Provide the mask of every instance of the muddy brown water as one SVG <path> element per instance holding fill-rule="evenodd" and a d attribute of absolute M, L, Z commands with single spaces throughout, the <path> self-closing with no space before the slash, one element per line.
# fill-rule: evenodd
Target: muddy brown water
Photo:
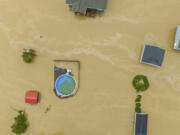
<path fill-rule="evenodd" d="M 133 135 L 134 105 L 134 101 L 136 94 L 131 84 L 132 78 L 138 74 L 143 74 L 149 77 L 150 83 L 150 87 L 147 91 L 143 93 L 142 102 L 142 106 L 143 112 L 149 113 L 148 135 L 167 135 L 180 133 L 180 73 L 179 69 L 180 65 L 180 52 L 172 50 L 175 29 L 180 23 L 180 1 L 176 0 L 140 0 L 136 1 L 128 0 L 109 0 L 108 7 L 104 15 L 93 18 L 75 17 L 65 4 L 65 0 L 0 0 L 0 100 L 0 134 L 5 135 L 13 135 L 10 130 L 10 126 L 13 122 L 13 118 L 17 113 L 11 108 L 23 109 L 28 113 L 29 127 L 27 131 L 24 135 L 62 135 Z M 53 59 L 73 59 L 81 61 L 81 86 L 75 97 L 69 99 L 61 100 L 54 95 L 53 88 Z M 167 50 L 162 68 L 156 68 L 139 63 L 141 51 L 145 43 L 161 47 Z M 33 106 L 24 104 L 24 95 L 27 90 L 38 90 L 41 94 L 41 100 L 40 104 Z M 24 47 L 34 48 L 38 55 L 33 64 L 25 64 L 20 57 Z M 53 106 L 48 113 L 44 113 L 46 108 L 51 104 Z"/>

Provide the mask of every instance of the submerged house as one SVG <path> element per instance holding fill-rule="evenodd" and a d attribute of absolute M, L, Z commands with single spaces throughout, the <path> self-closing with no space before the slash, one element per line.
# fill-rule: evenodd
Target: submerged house
<path fill-rule="evenodd" d="M 65 69 L 55 66 L 54 67 L 54 91 L 57 97 L 58 96 L 60 98 L 64 98 L 73 96 L 76 92 L 77 88 L 76 86 L 76 82 L 72 73 L 71 69 Z"/>
<path fill-rule="evenodd" d="M 136 113 L 135 116 L 135 124 L 134 131 L 134 135 L 147 135 L 147 126 L 148 118 L 148 114 L 140 113 Z"/>
<path fill-rule="evenodd" d="M 66 4 L 68 4 L 71 9 L 72 7 L 72 11 L 75 13 L 89 16 L 95 16 L 96 13 L 100 13 L 104 12 L 105 8 L 106 10 L 107 4 L 107 0 L 66 0 Z"/>
<path fill-rule="evenodd" d="M 177 25 L 176 31 L 176 35 L 175 36 L 173 49 L 178 50 L 180 50 L 180 24 L 178 27 Z"/>
<path fill-rule="evenodd" d="M 145 45 L 143 50 L 140 62 L 143 63 L 148 64 L 154 66 L 161 67 L 162 65 L 165 53 L 165 50 L 161 48 L 155 46 L 149 45 Z"/>
<path fill-rule="evenodd" d="M 26 91 L 25 98 L 25 103 L 32 104 L 37 104 L 38 102 L 39 93 L 34 91 L 28 91 L 27 93 Z"/>

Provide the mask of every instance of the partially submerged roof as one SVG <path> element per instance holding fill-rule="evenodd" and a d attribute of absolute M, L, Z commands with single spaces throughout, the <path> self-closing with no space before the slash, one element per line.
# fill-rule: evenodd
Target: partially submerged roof
<path fill-rule="evenodd" d="M 27 93 L 26 91 L 25 99 L 25 103 L 32 104 L 37 104 L 38 102 L 38 97 L 39 93 L 34 91 L 28 91 Z"/>
<path fill-rule="evenodd" d="M 161 48 L 154 46 L 149 45 L 145 45 L 143 50 L 140 62 L 151 65 L 159 67 L 163 66 L 162 65 L 162 63 L 164 58 L 165 50 Z"/>
<path fill-rule="evenodd" d="M 76 88 L 76 83 L 74 79 L 73 75 L 70 69 L 65 69 L 58 67 L 55 66 L 54 69 L 54 91 L 56 95 L 57 96 L 61 98 L 70 97 L 74 95 L 77 89 Z"/>
<path fill-rule="evenodd" d="M 107 0 L 66 0 L 66 2 L 67 4 L 72 5 L 72 11 L 75 12 L 81 13 L 85 15 L 88 8 L 100 10 L 105 10 L 107 5 Z"/>
<path fill-rule="evenodd" d="M 172 47 L 176 50 L 180 50 L 180 24 L 178 27 L 177 25 L 176 32 L 176 33 L 174 41 L 174 47 Z"/>
<path fill-rule="evenodd" d="M 134 135 L 146 135 L 147 133 L 147 126 L 148 118 L 148 114 L 138 113 L 136 113 L 135 116 L 135 126 Z"/>

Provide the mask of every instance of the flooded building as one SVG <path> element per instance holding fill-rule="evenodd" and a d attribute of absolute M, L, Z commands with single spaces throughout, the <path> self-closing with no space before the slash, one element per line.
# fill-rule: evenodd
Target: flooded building
<path fill-rule="evenodd" d="M 32 104 L 37 104 L 38 103 L 38 99 L 39 93 L 34 91 L 28 91 L 27 93 L 26 91 L 25 98 L 25 103 Z"/>
<path fill-rule="evenodd" d="M 72 10 L 74 13 L 79 14 L 90 16 L 94 16 L 98 13 L 100 13 L 104 12 L 107 6 L 107 0 L 66 0 L 66 2 Z"/>
<path fill-rule="evenodd" d="M 136 113 L 135 116 L 135 124 L 134 135 L 147 135 L 147 126 L 148 118 L 148 114 L 140 113 Z"/>
<path fill-rule="evenodd" d="M 155 46 L 149 45 L 145 45 L 143 50 L 140 62 L 143 63 L 148 64 L 154 66 L 161 67 L 162 65 L 165 53 L 165 50 L 161 48 Z"/>
<path fill-rule="evenodd" d="M 65 98 L 69 97 L 74 96 L 79 87 L 79 73 L 76 73 L 80 71 L 79 70 L 80 62 L 78 61 L 59 60 L 56 60 L 55 63 L 56 65 L 54 67 L 54 91 L 57 97 L 61 98 Z M 76 70 L 76 65 L 78 70 L 77 72 Z M 71 66 L 74 65 L 75 67 Z"/>

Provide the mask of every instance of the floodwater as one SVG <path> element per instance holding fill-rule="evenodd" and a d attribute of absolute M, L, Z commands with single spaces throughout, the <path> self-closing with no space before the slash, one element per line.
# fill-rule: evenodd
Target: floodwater
<path fill-rule="evenodd" d="M 180 24 L 180 0 L 140 0 L 136 1 L 130 0 L 109 0 L 108 7 L 104 15 L 93 18 L 76 17 L 68 8 L 65 4 L 65 0 L 0 0 L 0 100 L 0 135 L 12 135 L 10 127 L 13 122 L 13 117 L 18 115 L 12 108 L 25 110 L 28 116 L 29 123 L 29 127 L 27 131 L 24 135 L 133 135 L 134 107 L 134 101 L 136 93 L 131 84 L 133 77 L 138 74 L 143 74 L 149 77 L 150 83 L 150 87 L 147 91 L 143 93 L 142 106 L 143 112 L 149 113 L 148 130 L 148 135 L 178 135 L 180 132 L 180 62 L 180 52 L 172 50 L 174 36 L 176 25 Z M 53 91 L 53 59 L 60 59 L 77 60 L 81 61 L 81 73 L 80 88 L 74 97 L 67 99 L 60 99 L 56 97 Z M 157 68 L 139 63 L 139 59 L 143 47 L 146 43 L 161 47 L 167 50 L 162 68 Z M 33 106 L 24 103 L 24 95 L 27 90 L 38 90 L 41 94 L 41 99 L 40 104 Z M 21 60 L 22 49 L 28 47 L 37 50 L 37 56 L 33 64 L 26 64 Z M 48 113 L 44 113 L 49 104 L 53 106 Z"/>

